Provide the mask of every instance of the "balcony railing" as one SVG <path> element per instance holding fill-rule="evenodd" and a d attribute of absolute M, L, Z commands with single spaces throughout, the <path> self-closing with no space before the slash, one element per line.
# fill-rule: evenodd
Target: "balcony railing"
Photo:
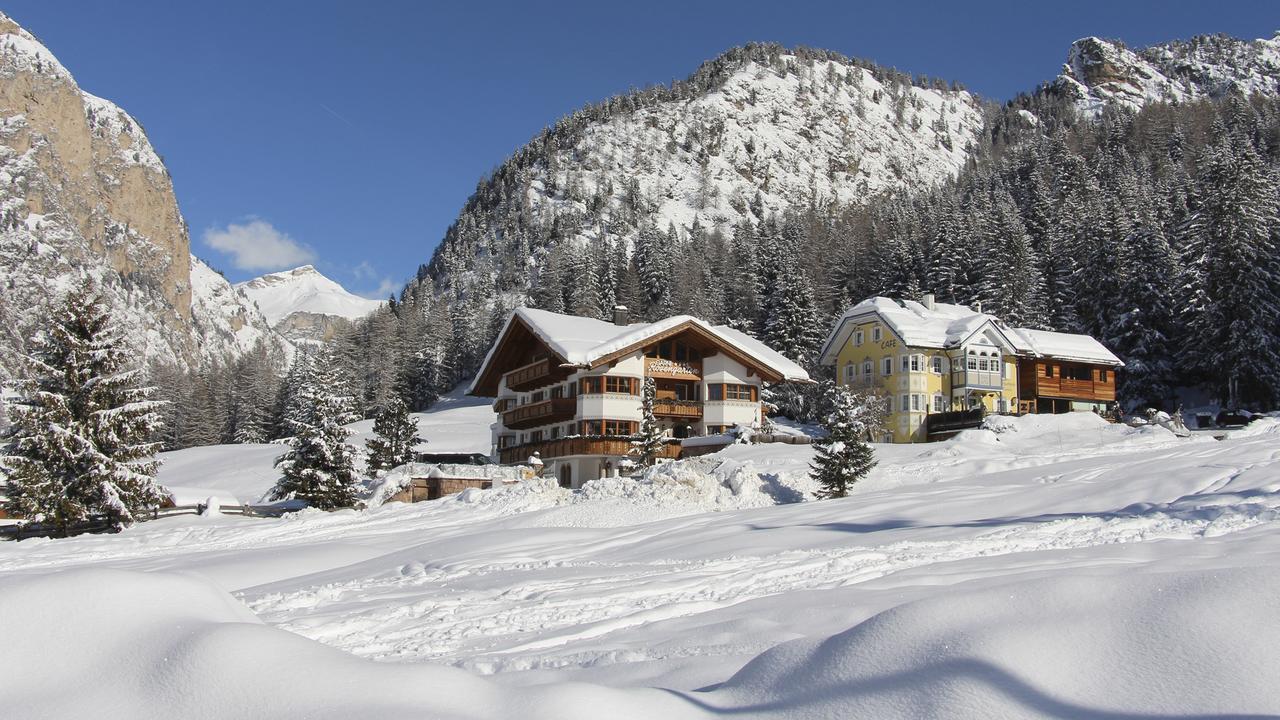
<path fill-rule="evenodd" d="M 653 406 L 653 412 L 655 416 L 697 419 L 701 418 L 703 414 L 703 406 L 701 402 L 685 400 L 667 399 L 655 399 Z"/>
<path fill-rule="evenodd" d="M 937 436 L 951 434 L 962 430 L 980 427 L 986 412 L 981 408 L 971 410 L 951 411 L 930 414 L 926 416 L 926 434 L 935 440 Z"/>
<path fill-rule="evenodd" d="M 504 376 L 505 383 L 507 388 L 514 391 L 526 391 L 550 383 L 553 378 L 553 368 L 549 359 L 542 359 L 508 372 Z"/>
<path fill-rule="evenodd" d="M 517 446 L 500 449 L 500 460 L 504 465 L 524 462 L 536 451 L 543 460 L 552 458 L 583 455 L 588 456 L 599 456 L 620 457 L 630 455 L 633 447 L 631 437 L 595 437 L 580 436 L 526 443 Z M 666 459 L 675 459 L 679 457 L 681 447 L 678 440 L 669 440 L 658 457 Z"/>
<path fill-rule="evenodd" d="M 576 413 L 576 400 L 572 398 L 552 398 L 542 401 L 513 408 L 502 413 L 503 425 L 508 428 L 521 429 L 572 419 Z"/>

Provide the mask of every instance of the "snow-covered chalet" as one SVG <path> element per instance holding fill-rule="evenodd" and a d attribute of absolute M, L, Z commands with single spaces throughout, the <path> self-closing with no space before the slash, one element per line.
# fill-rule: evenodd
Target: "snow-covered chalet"
<path fill-rule="evenodd" d="M 1010 327 L 995 316 L 961 305 L 935 302 L 933 294 L 925 294 L 922 302 L 881 297 L 868 298 L 849 309 L 835 324 L 821 351 L 821 363 L 835 367 L 837 384 L 881 393 L 888 402 L 885 442 L 914 442 L 945 437 L 957 430 L 978 423 L 983 413 L 1057 413 L 1073 411 L 1106 412 L 1116 396 L 1116 370 L 1124 364 L 1095 338 L 1085 335 Z"/>
<path fill-rule="evenodd" d="M 470 395 L 495 398 L 496 422 L 493 429 L 495 452 L 503 463 L 521 462 L 536 453 L 563 486 L 576 487 L 586 480 L 609 476 L 627 465 L 643 415 L 642 390 L 646 378 L 654 378 L 657 398 L 652 410 L 668 438 L 662 457 L 679 457 L 682 439 L 726 432 L 735 425 L 754 426 L 762 422 L 761 388 L 764 383 L 810 382 L 805 370 L 755 339 L 727 326 L 713 326 L 692 316 L 675 316 L 654 322 L 628 323 L 626 308 L 616 308 L 612 322 L 521 307 L 512 313 L 484 360 L 469 390 Z"/>

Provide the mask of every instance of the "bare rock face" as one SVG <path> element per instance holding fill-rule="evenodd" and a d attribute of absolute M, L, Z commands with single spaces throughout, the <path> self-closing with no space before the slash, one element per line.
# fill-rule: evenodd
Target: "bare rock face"
<path fill-rule="evenodd" d="M 1280 95 L 1280 34 L 1273 38 L 1247 41 L 1219 35 L 1165 43 L 1134 51 L 1117 42 L 1093 37 L 1078 40 L 1073 44 L 1061 74 L 1051 85 L 1052 89 L 1067 94 L 1083 112 L 1095 114 L 1109 103 L 1136 109 L 1150 102 L 1181 102 L 1220 97 L 1232 92 L 1244 94 L 1260 93 L 1271 96 Z"/>
<path fill-rule="evenodd" d="M 266 322 L 246 300 L 245 316 L 223 318 L 206 314 L 193 324 L 193 285 L 189 235 L 175 198 L 169 174 L 138 123 L 115 104 L 82 91 L 66 68 L 31 34 L 0 13 L 0 285 L 7 301 L 0 308 L 0 327 L 29 327 L 49 301 L 74 284 L 95 281 L 103 288 L 141 357 L 189 366 L 209 358 L 232 354 L 259 339 L 275 340 Z M 204 285 L 206 291 L 235 291 L 219 276 Z M 241 323 L 241 330 L 230 330 L 232 323 Z"/>

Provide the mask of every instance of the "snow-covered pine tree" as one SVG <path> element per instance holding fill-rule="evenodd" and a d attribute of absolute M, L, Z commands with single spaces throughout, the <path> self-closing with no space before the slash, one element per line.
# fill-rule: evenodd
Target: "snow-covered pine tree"
<path fill-rule="evenodd" d="M 351 432 L 344 425 L 358 419 L 352 398 L 331 351 L 325 351 L 316 361 L 314 371 L 300 389 L 299 413 L 289 421 L 294 436 L 289 440 L 290 450 L 276 461 L 283 473 L 272 492 L 273 499 L 298 499 L 307 501 L 312 507 L 329 510 L 350 506 L 355 500 L 356 478 L 353 449 L 346 441 Z"/>
<path fill-rule="evenodd" d="M 1149 217 L 1130 236 L 1127 256 L 1132 265 L 1125 274 L 1130 279 L 1111 334 L 1103 340 L 1110 347 L 1117 348 L 1125 364 L 1119 389 L 1119 400 L 1125 408 L 1149 407 L 1165 408 L 1173 396 L 1175 370 L 1172 335 L 1176 332 L 1175 319 L 1180 311 L 1180 299 L 1176 294 L 1183 281 L 1180 261 L 1166 239 L 1158 223 Z"/>
<path fill-rule="evenodd" d="M 639 433 L 632 442 L 631 454 L 636 458 L 636 462 L 643 466 L 651 466 L 662 451 L 665 445 L 665 439 L 654 414 L 654 405 L 656 401 L 656 385 L 653 378 L 645 378 L 642 390 L 642 417 Z"/>
<path fill-rule="evenodd" d="M 368 466 L 370 470 L 389 470 L 413 461 L 413 450 L 422 440 L 417 434 L 417 425 L 404 401 L 397 396 L 377 412 L 374 418 L 373 430 L 374 436 L 365 442 L 368 453 Z"/>
<path fill-rule="evenodd" d="M 853 484 L 867 475 L 876 464 L 873 451 L 867 439 L 872 417 L 879 415 L 875 405 L 881 401 L 877 396 L 854 393 L 847 388 L 828 383 L 824 385 L 832 410 L 822 424 L 829 435 L 814 442 L 815 456 L 811 466 L 811 476 L 823 486 L 817 494 L 822 499 L 845 497 Z"/>
<path fill-rule="evenodd" d="M 1276 324 L 1280 314 L 1280 261 L 1275 238 L 1280 222 L 1276 179 L 1246 139 L 1230 138 L 1207 150 L 1197 182 L 1197 208 L 1185 227 L 1185 245 L 1191 256 L 1190 268 L 1194 290 L 1191 338 L 1199 366 L 1230 407 L 1240 407 L 1241 402 L 1269 404 L 1280 398 L 1280 335 Z"/>
<path fill-rule="evenodd" d="M 8 473 L 7 490 L 10 506 L 28 519 L 66 529 L 75 524 L 101 517 L 118 529 L 133 524 L 140 514 L 159 506 L 164 494 L 154 477 L 159 464 L 156 458 L 160 402 L 148 399 L 153 389 L 140 384 L 140 369 L 130 367 L 131 353 L 116 330 L 104 300 L 92 286 L 87 286 L 71 291 L 53 311 L 48 325 L 33 343 L 19 387 L 21 396 L 9 409 L 12 426 L 2 461 Z"/>

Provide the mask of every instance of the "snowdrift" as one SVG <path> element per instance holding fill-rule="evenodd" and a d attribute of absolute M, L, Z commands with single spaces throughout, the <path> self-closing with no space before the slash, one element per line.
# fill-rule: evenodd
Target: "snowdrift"
<path fill-rule="evenodd" d="M 1266 669 L 1280 664 L 1280 624 L 1271 621 L 1280 611 L 1280 571 L 1262 569 L 1099 578 L 1071 577 L 1020 583 L 977 592 L 951 593 L 893 608 L 831 638 L 788 642 L 762 654 L 721 686 L 698 692 L 606 688 L 584 683 L 556 683 L 530 688 L 505 687 L 458 669 L 425 664 L 387 664 L 361 659 L 259 622 L 246 608 L 205 580 L 177 574 L 90 570 L 0 579 L 0 676 L 6 677 L 6 711 L 17 717 L 168 718 L 285 717 L 332 718 L 704 718 L 725 714 L 760 717 L 974 718 L 978 717 L 1109 718 L 1280 714 L 1280 689 Z"/>

